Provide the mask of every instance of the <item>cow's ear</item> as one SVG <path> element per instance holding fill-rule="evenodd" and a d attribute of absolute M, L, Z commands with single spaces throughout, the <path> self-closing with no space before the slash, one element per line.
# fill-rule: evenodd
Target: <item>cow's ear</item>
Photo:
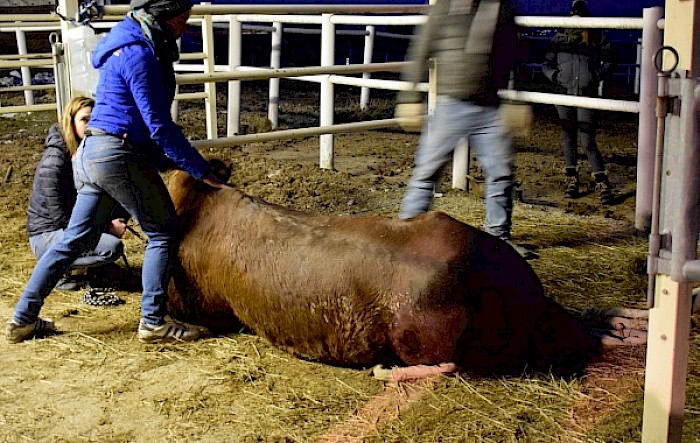
<path fill-rule="evenodd" d="M 210 159 L 210 164 L 212 168 L 212 173 L 218 177 L 221 181 L 226 182 L 230 179 L 232 172 L 232 166 L 230 162 L 225 162 L 219 159 Z"/>

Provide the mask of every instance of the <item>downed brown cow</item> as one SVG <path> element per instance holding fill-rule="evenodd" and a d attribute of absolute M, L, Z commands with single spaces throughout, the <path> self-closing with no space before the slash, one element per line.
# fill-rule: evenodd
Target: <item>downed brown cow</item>
<path fill-rule="evenodd" d="M 170 290 L 170 311 L 180 318 L 212 328 L 231 330 L 245 325 L 277 346 L 301 358 L 350 367 L 366 367 L 377 364 L 392 365 L 443 365 L 438 372 L 455 368 L 502 373 L 521 372 L 525 367 L 564 375 L 576 373 L 601 351 L 601 343 L 580 321 L 544 294 L 540 280 L 527 262 L 504 242 L 438 211 L 407 220 L 372 217 L 330 216 L 295 211 L 248 196 L 234 188 L 215 190 L 179 171 L 172 179 L 169 188 L 181 221 L 181 241 Z M 213 159 L 212 163 L 221 169 L 225 164 Z"/>

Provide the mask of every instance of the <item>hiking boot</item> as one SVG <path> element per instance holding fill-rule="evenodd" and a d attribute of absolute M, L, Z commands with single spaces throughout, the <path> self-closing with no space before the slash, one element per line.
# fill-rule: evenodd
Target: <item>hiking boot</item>
<path fill-rule="evenodd" d="M 6 338 L 9 343 L 18 343 L 31 338 L 40 337 L 44 337 L 58 333 L 58 331 L 53 321 L 47 319 L 37 318 L 37 320 L 31 323 L 23 325 L 18 324 L 13 321 L 9 321 L 6 326 Z"/>
<path fill-rule="evenodd" d="M 567 167 L 565 170 L 565 198 L 569 198 L 573 199 L 579 197 L 579 176 L 576 168 Z"/>
<path fill-rule="evenodd" d="M 192 325 L 177 321 L 166 314 L 163 325 L 154 325 L 147 323 L 141 318 L 138 330 L 138 338 L 140 342 L 149 344 L 160 343 L 166 343 L 192 341 L 199 339 L 207 334 L 207 330 L 202 327 Z"/>
<path fill-rule="evenodd" d="M 511 239 L 503 239 L 506 243 L 512 247 L 517 253 L 527 260 L 535 259 L 540 258 L 538 254 L 532 250 L 524 246 L 513 243 Z"/>
<path fill-rule="evenodd" d="M 607 174 L 604 172 L 597 172 L 592 174 L 592 177 L 595 183 L 595 191 L 599 194 L 600 200 L 602 205 L 608 205 L 612 203 L 613 199 L 613 195 Z"/>

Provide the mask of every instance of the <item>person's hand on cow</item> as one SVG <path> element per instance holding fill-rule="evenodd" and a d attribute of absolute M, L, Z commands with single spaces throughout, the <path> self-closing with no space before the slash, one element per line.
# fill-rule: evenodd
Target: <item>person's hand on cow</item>
<path fill-rule="evenodd" d="M 222 189 L 228 187 L 230 186 L 228 184 L 223 182 L 217 175 L 212 172 L 210 172 L 202 181 L 208 185 L 214 188 Z"/>
<path fill-rule="evenodd" d="M 126 220 L 122 218 L 118 218 L 113 220 L 112 220 L 110 225 L 108 229 L 108 232 L 118 238 L 122 238 L 126 231 L 127 227 Z"/>

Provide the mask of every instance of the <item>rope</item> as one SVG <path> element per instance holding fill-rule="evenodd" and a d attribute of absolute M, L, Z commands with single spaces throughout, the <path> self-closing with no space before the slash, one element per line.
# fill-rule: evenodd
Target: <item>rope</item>
<path fill-rule="evenodd" d="M 81 2 L 81 6 L 77 15 L 77 19 L 69 18 L 58 12 L 58 2 L 57 2 L 53 12 L 60 18 L 76 26 L 87 26 L 93 29 L 95 28 L 90 23 L 93 18 L 102 19 L 104 12 L 103 0 L 92 0 L 86 3 Z"/>
<path fill-rule="evenodd" d="M 125 303 L 125 301 L 114 292 L 116 288 L 88 288 L 88 291 L 83 295 L 83 303 L 93 306 L 117 306 Z"/>

